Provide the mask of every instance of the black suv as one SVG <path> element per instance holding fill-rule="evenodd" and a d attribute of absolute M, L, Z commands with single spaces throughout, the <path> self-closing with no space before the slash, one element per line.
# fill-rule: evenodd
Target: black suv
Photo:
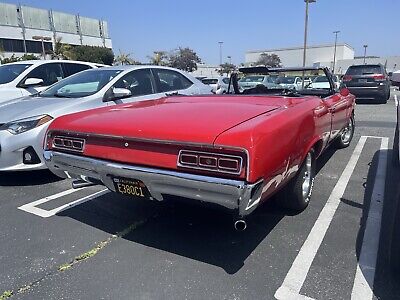
<path fill-rule="evenodd" d="M 343 79 L 343 83 L 347 86 L 351 93 L 355 95 L 357 99 L 372 99 L 384 103 L 390 98 L 390 81 L 385 69 L 381 64 L 366 64 L 364 65 L 354 65 L 349 67 Z"/>

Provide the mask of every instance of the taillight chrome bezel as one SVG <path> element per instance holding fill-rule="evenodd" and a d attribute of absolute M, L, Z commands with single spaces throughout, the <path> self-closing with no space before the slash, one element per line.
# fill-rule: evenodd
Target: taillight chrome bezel
<path fill-rule="evenodd" d="M 71 151 L 78 152 L 82 153 L 84 151 L 85 143 L 85 139 L 73 137 L 61 136 L 53 136 L 51 142 L 51 147 L 54 149 L 66 150 Z"/>
<path fill-rule="evenodd" d="M 241 156 L 237 155 L 224 154 L 212 152 L 208 152 L 188 150 L 180 150 L 178 155 L 177 166 L 182 168 L 200 170 L 237 175 L 241 174 L 243 170 L 243 159 Z M 231 162 L 237 162 L 237 168 L 230 168 L 221 166 L 221 161 L 225 160 Z M 201 159 L 206 159 L 215 160 L 215 165 L 208 165 L 201 163 Z M 183 157 L 188 157 L 195 158 L 196 163 L 190 163 L 182 161 Z"/>

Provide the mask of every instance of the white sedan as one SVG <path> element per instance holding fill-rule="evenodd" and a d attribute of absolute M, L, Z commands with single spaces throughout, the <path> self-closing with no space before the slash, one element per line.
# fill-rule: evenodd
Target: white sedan
<path fill-rule="evenodd" d="M 54 118 L 67 114 L 100 107 L 143 100 L 155 99 L 175 94 L 195 95 L 200 94 L 211 94 L 210 87 L 202 83 L 187 73 L 171 68 L 155 66 L 117 66 L 88 70 L 78 73 L 59 82 L 38 94 L 9 101 L 0 105 L 0 171 L 10 171 L 33 170 L 46 168 L 43 159 L 43 142 L 46 130 Z"/>
<path fill-rule="evenodd" d="M 228 77 L 224 77 L 220 76 L 222 77 L 210 77 L 204 78 L 201 80 L 204 84 L 209 85 L 212 89 L 213 93 L 218 94 L 223 94 L 228 93 L 229 83 L 230 79 Z M 231 85 L 230 90 L 231 93 L 233 91 L 233 87 Z"/>
<path fill-rule="evenodd" d="M 5 64 L 0 66 L 0 103 L 17 98 L 34 94 L 43 90 L 62 79 L 87 69 L 96 68 L 104 65 L 97 64 L 78 61 L 60 60 L 31 60 Z"/>

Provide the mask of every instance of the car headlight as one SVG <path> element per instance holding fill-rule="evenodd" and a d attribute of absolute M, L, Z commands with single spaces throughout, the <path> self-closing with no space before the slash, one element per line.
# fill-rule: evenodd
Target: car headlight
<path fill-rule="evenodd" d="M 51 116 L 47 115 L 39 115 L 41 116 L 36 116 L 22 119 L 10 122 L 3 125 L 0 129 L 2 130 L 6 130 L 15 135 L 22 133 L 40 126 L 52 120 L 53 119 Z"/>

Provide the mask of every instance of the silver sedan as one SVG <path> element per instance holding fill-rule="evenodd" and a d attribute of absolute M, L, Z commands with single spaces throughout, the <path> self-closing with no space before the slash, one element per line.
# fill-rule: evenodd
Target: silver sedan
<path fill-rule="evenodd" d="M 53 119 L 59 116 L 67 114 L 100 107 L 143 100 L 155 99 L 179 93 L 187 95 L 206 94 L 211 94 L 211 89 L 187 73 L 172 68 L 153 66 L 117 66 L 112 67 L 89 70 L 76 74 L 57 83 L 38 94 L 9 101 L 0 105 L 0 171 L 36 170 L 46 168 L 42 157 L 45 132 Z"/>

